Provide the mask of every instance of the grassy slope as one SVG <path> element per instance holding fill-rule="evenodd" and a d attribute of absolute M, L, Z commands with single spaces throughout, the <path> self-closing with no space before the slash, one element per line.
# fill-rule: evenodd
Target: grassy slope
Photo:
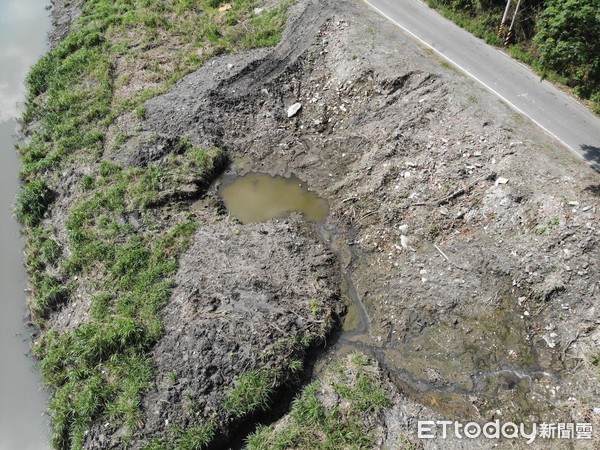
<path fill-rule="evenodd" d="M 336 450 L 345 448 L 362 449 L 372 449 L 376 444 L 372 428 L 377 416 L 390 404 L 372 362 L 363 353 L 356 353 L 330 368 L 322 381 L 317 381 L 306 387 L 293 403 L 290 413 L 280 424 L 259 428 L 248 440 L 249 450 L 308 449 Z M 325 406 L 321 393 L 329 390 L 332 396 L 339 400 L 333 405 Z"/>
<path fill-rule="evenodd" d="M 196 149 L 181 136 L 179 153 L 170 155 L 166 163 L 128 169 L 103 157 L 109 127 L 120 115 L 133 113 L 140 119 L 144 118 L 143 101 L 165 91 L 181 77 L 199 68 L 206 60 L 219 53 L 277 44 L 285 19 L 286 5 L 254 15 L 253 10 L 259 4 L 252 0 L 235 0 L 224 10 L 219 0 L 89 0 L 68 36 L 33 67 L 27 79 L 28 95 L 23 121 L 32 139 L 19 147 L 25 185 L 15 204 L 15 215 L 23 224 L 27 242 L 26 262 L 31 278 L 32 312 L 43 333 L 35 348 L 45 381 L 51 389 L 50 413 L 55 433 L 51 442 L 56 449 L 81 448 L 90 425 L 96 420 L 125 425 L 124 443 L 133 436 L 141 420 L 140 396 L 155 378 L 147 354 L 162 332 L 158 313 L 169 299 L 179 255 L 187 247 L 198 224 L 186 206 L 168 194 L 191 184 L 202 186 L 210 182 L 225 159 L 220 149 Z M 51 329 L 52 313 L 81 295 L 91 299 L 91 311 L 84 324 L 67 331 Z M 173 433 L 163 442 L 166 447 L 197 448 L 211 440 L 215 428 L 209 421 Z M 53 204 L 57 197 L 75 199 L 67 211 L 56 211 Z M 66 216 L 66 230 L 54 229 L 52 218 L 60 214 Z M 138 212 L 142 228 L 135 227 L 122 218 Z M 144 90 L 131 89 L 134 77 L 143 74 Z M 83 172 L 75 183 L 64 184 L 64 174 Z M 120 146 L 126 138 L 118 136 L 113 145 Z"/>

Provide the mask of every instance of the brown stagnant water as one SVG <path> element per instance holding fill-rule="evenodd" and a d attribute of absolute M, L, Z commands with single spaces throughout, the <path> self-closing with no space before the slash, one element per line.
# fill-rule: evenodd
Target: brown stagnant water
<path fill-rule="evenodd" d="M 29 68 L 46 48 L 46 34 L 51 26 L 46 6 L 50 4 L 49 0 L 0 0 L 0 149 L 2 160 L 0 168 L 0 357 L 2 362 L 0 368 L 0 450 L 44 450 L 49 448 L 49 428 L 47 418 L 44 414 L 48 397 L 41 387 L 40 377 L 31 358 L 27 356 L 31 342 L 29 330 L 25 327 L 26 309 L 26 276 L 22 263 L 23 254 L 18 225 L 12 217 L 11 206 L 18 189 L 19 162 L 14 149 L 16 125 L 16 118 L 19 114 L 18 104 L 23 102 L 25 89 L 22 83 Z"/>
<path fill-rule="evenodd" d="M 249 173 L 243 176 L 238 177 L 226 182 L 220 189 L 219 194 L 230 214 L 244 224 L 266 221 L 275 218 L 285 218 L 293 212 L 301 213 L 306 221 L 324 222 L 329 213 L 329 207 L 327 201 L 321 198 L 315 193 L 309 190 L 301 180 L 293 176 L 288 178 L 280 176 L 274 176 L 264 173 Z"/>

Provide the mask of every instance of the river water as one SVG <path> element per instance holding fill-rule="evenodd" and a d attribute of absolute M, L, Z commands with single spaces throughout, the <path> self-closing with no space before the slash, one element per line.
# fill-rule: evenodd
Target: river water
<path fill-rule="evenodd" d="M 49 14 L 45 7 L 51 3 L 47 0 L 0 0 L 0 252 L 0 450 L 44 450 L 49 448 L 49 432 L 48 419 L 45 414 L 47 395 L 41 387 L 41 381 L 32 359 L 27 356 L 31 341 L 30 337 L 31 331 L 25 327 L 26 309 L 26 276 L 22 263 L 23 254 L 18 225 L 12 217 L 10 208 L 18 189 L 18 179 L 19 163 L 14 150 L 15 118 L 19 113 L 24 96 L 23 80 L 29 68 L 47 48 L 46 35 L 50 27 Z"/>

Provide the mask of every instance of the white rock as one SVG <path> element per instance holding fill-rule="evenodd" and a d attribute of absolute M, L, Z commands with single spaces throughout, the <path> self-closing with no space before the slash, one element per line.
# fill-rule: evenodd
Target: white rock
<path fill-rule="evenodd" d="M 407 236 L 403 235 L 400 236 L 400 241 L 401 245 L 404 249 L 408 249 L 408 240 Z"/>
<path fill-rule="evenodd" d="M 497 186 L 500 184 L 504 184 L 508 183 L 509 180 L 508 179 L 503 177 L 498 177 L 495 183 L 496 187 Z"/>
<path fill-rule="evenodd" d="M 554 348 L 556 345 L 555 341 L 550 337 L 550 336 L 547 335 L 543 336 L 543 339 L 547 344 L 549 348 Z"/>
<path fill-rule="evenodd" d="M 298 102 L 296 103 L 295 103 L 288 108 L 287 113 L 288 118 L 290 118 L 297 114 L 300 109 L 301 109 L 302 105 L 302 104 Z"/>

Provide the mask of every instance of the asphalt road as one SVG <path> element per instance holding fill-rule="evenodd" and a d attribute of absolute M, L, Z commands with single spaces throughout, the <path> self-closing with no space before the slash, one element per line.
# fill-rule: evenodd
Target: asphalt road
<path fill-rule="evenodd" d="M 488 45 L 443 17 L 437 12 L 418 0 L 365 0 L 368 5 L 453 64 L 490 90 L 518 112 L 526 116 L 569 149 L 582 158 L 588 161 L 591 166 L 600 172 L 600 119 L 575 99 L 561 91 L 546 81 L 540 81 L 540 77 L 524 65 L 514 60 L 498 49 Z"/>

